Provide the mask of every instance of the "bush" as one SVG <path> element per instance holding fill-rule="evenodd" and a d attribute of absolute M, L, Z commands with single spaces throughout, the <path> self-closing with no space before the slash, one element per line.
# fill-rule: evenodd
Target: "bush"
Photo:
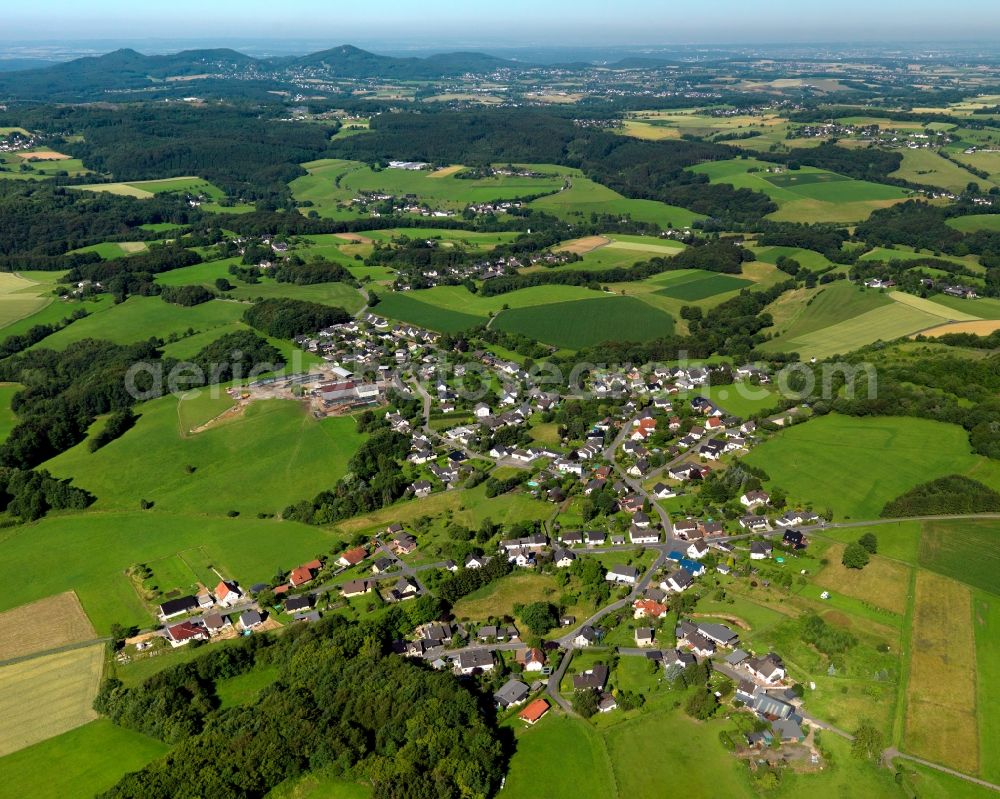
<path fill-rule="evenodd" d="M 869 562 L 870 558 L 869 551 L 858 542 L 852 542 L 846 546 L 842 558 L 843 565 L 849 568 L 856 569 L 863 569 Z"/>

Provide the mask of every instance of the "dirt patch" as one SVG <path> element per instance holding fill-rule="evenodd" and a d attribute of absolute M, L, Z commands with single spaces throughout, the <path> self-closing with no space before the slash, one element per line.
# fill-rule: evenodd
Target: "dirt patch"
<path fill-rule="evenodd" d="M 219 425 L 231 419 L 244 415 L 250 403 L 248 400 L 241 400 L 235 405 L 227 409 L 217 416 L 202 424 L 188 431 L 186 435 L 195 435 L 201 433 Z"/>
<path fill-rule="evenodd" d="M 350 242 L 365 244 L 371 244 L 374 242 L 371 238 L 355 233 L 340 233 L 335 235 L 336 237 Z"/>
<path fill-rule="evenodd" d="M 454 165 L 446 167 L 437 170 L 428 175 L 429 178 L 443 178 L 448 177 L 462 171 L 465 167 L 462 165 Z"/>
<path fill-rule="evenodd" d="M 611 240 L 603 236 L 590 236 L 568 241 L 554 250 L 557 252 L 567 252 L 579 255 L 583 255 L 611 243 Z"/>
<path fill-rule="evenodd" d="M 1000 320 L 980 320 L 949 323 L 937 326 L 921 332 L 920 334 L 929 337 L 936 337 L 953 333 L 966 333 L 983 336 L 988 335 L 1000 329 Z"/>
<path fill-rule="evenodd" d="M 53 151 L 31 151 L 29 152 L 23 152 L 18 154 L 23 160 L 30 161 L 46 161 L 69 160 L 71 156 Z"/>
<path fill-rule="evenodd" d="M 0 614 L 0 660 L 7 660 L 34 654 L 67 645 L 96 639 L 97 635 L 74 592 L 68 592 L 18 607 Z"/>

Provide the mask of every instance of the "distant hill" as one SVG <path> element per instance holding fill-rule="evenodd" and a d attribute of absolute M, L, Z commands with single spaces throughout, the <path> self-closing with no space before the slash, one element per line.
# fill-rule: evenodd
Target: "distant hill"
<path fill-rule="evenodd" d="M 10 72 L 24 70 L 45 68 L 56 65 L 61 62 L 35 58 L 0 58 L 0 72 Z"/>
<path fill-rule="evenodd" d="M 455 76 L 470 72 L 481 73 L 504 67 L 523 66 L 518 63 L 480 53 L 448 53 L 422 58 L 398 58 L 379 55 L 348 45 L 299 57 L 257 59 L 229 49 L 190 50 L 168 55 L 147 56 L 130 49 L 122 49 L 96 57 L 87 57 L 43 67 L 18 69 L 15 77 L 0 68 L 0 99 L 14 99 L 50 101 L 131 99 L 128 94 L 142 90 L 154 96 L 197 92 L 200 76 L 248 79 L 282 88 L 305 69 L 313 76 L 336 78 L 380 78 L 426 80 Z M 218 92 L 219 84 L 216 79 L 211 86 Z"/>

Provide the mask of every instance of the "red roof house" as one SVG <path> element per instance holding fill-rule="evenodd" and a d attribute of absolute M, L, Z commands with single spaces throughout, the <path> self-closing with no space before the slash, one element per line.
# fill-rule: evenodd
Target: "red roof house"
<path fill-rule="evenodd" d="M 528 724 L 533 725 L 543 717 L 549 710 L 549 703 L 544 699 L 540 698 L 535 700 L 519 713 L 519 718 Z"/>

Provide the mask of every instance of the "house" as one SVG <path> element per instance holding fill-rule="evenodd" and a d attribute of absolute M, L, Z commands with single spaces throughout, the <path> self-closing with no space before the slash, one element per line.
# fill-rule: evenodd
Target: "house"
<path fill-rule="evenodd" d="M 679 569 L 668 576 L 661 584 L 662 589 L 679 593 L 690 588 L 694 581 L 693 575 L 685 569 Z"/>
<path fill-rule="evenodd" d="M 806 547 L 807 543 L 805 536 L 801 532 L 793 530 L 788 530 L 784 533 L 783 540 L 784 544 L 795 549 L 802 549 Z"/>
<path fill-rule="evenodd" d="M 697 632 L 694 632 L 687 635 L 683 640 L 696 656 L 704 658 L 710 657 L 715 654 L 716 648 L 716 644 Z"/>
<path fill-rule="evenodd" d="M 629 566 L 617 565 L 611 567 L 606 574 L 606 581 L 621 584 L 634 585 L 637 581 L 640 574 L 637 568 Z"/>
<path fill-rule="evenodd" d="M 216 635 L 233 626 L 227 616 L 220 614 L 210 614 L 203 617 L 203 623 L 210 636 Z"/>
<path fill-rule="evenodd" d="M 694 559 L 700 559 L 709 553 L 709 548 L 703 539 L 696 539 L 689 544 L 686 551 L 687 556 Z"/>
<path fill-rule="evenodd" d="M 634 635 L 636 646 L 641 647 L 649 647 L 653 645 L 654 639 L 654 632 L 652 628 L 644 627 L 640 627 L 635 629 Z"/>
<path fill-rule="evenodd" d="M 493 656 L 490 651 L 483 649 L 477 649 L 461 652 L 456 661 L 456 669 L 459 674 L 464 675 L 470 675 L 476 673 L 487 673 L 493 670 L 494 664 Z"/>
<path fill-rule="evenodd" d="M 395 535 L 391 544 L 391 549 L 398 554 L 403 555 L 410 554 L 417 549 L 417 539 L 410 534 L 401 532 Z"/>
<path fill-rule="evenodd" d="M 396 561 L 391 558 L 385 557 L 374 560 L 372 567 L 372 572 L 375 574 L 382 574 L 392 569 L 396 565 Z"/>
<path fill-rule="evenodd" d="M 648 529 L 651 524 L 651 520 L 648 514 L 642 511 L 639 511 L 632 516 L 632 524 L 641 529 Z"/>
<path fill-rule="evenodd" d="M 532 725 L 538 722 L 549 710 L 549 704 L 545 699 L 540 698 L 535 700 L 519 713 L 519 718 L 527 724 Z"/>
<path fill-rule="evenodd" d="M 535 648 L 527 648 L 529 649 L 519 651 L 517 655 L 517 661 L 522 664 L 525 672 L 540 672 L 544 670 L 545 666 L 545 656 L 541 649 Z"/>
<path fill-rule="evenodd" d="M 465 558 L 464 567 L 467 569 L 480 569 L 487 563 L 487 559 L 481 556 L 473 555 L 471 554 Z"/>
<path fill-rule="evenodd" d="M 185 621 L 171 627 L 168 627 L 166 631 L 166 638 L 170 645 L 175 648 L 185 645 L 193 640 L 206 640 L 209 636 L 208 632 L 204 626 L 193 622 Z"/>
<path fill-rule="evenodd" d="M 345 551 L 338 559 L 337 563 L 345 568 L 358 565 L 367 557 L 367 551 L 362 545 Z"/>
<path fill-rule="evenodd" d="M 242 593 L 239 589 L 236 583 L 227 581 L 220 581 L 215 589 L 214 594 L 217 603 L 224 607 L 231 607 L 237 603 L 242 597 Z"/>
<path fill-rule="evenodd" d="M 683 669 L 690 665 L 696 663 L 696 658 L 691 653 L 678 650 L 674 650 L 669 652 L 664 652 L 662 660 L 665 669 L 669 670 L 673 668 L 678 669 Z"/>
<path fill-rule="evenodd" d="M 771 527 L 767 518 L 763 516 L 748 515 L 740 518 L 739 523 L 740 527 L 751 532 L 761 533 L 770 531 Z"/>
<path fill-rule="evenodd" d="M 511 679 L 498 690 L 493 696 L 496 707 L 501 710 L 505 710 L 523 703 L 528 698 L 530 691 L 527 685 L 516 679 Z"/>
<path fill-rule="evenodd" d="M 573 639 L 574 646 L 580 648 L 584 648 L 598 643 L 601 637 L 599 631 L 589 625 L 584 625 Z"/>
<path fill-rule="evenodd" d="M 284 604 L 286 612 L 291 613 L 310 610 L 312 606 L 312 601 L 310 595 L 300 595 L 287 598 Z"/>
<path fill-rule="evenodd" d="M 603 546 L 606 541 L 606 533 L 603 531 L 587 531 L 585 541 L 587 547 Z"/>
<path fill-rule="evenodd" d="M 686 540 L 698 531 L 698 521 L 693 519 L 685 519 L 673 523 L 673 532 L 676 537 Z"/>
<path fill-rule="evenodd" d="M 634 611 L 633 615 L 635 619 L 648 618 L 658 619 L 663 617 L 668 612 L 668 606 L 653 599 L 646 599 L 637 599 L 633 604 Z"/>
<path fill-rule="evenodd" d="M 653 488 L 653 493 L 657 499 L 665 499 L 672 498 L 677 496 L 676 491 L 671 487 L 661 482 L 656 484 Z"/>
<path fill-rule="evenodd" d="M 770 499 L 768 492 L 759 491 L 749 491 L 745 493 L 740 497 L 740 501 L 745 507 L 750 508 L 760 505 L 769 505 Z"/>
<path fill-rule="evenodd" d="M 653 544 L 659 542 L 659 534 L 658 530 L 648 529 L 642 529 L 634 524 L 630 526 L 629 535 L 631 543 L 636 544 Z"/>
<path fill-rule="evenodd" d="M 375 584 L 373 581 L 365 579 L 350 580 L 341 586 L 342 593 L 345 598 L 349 598 L 362 595 L 370 592 Z"/>
<path fill-rule="evenodd" d="M 703 537 L 722 536 L 725 532 L 724 523 L 717 521 L 705 521 L 699 523 L 698 531 Z"/>
<path fill-rule="evenodd" d="M 602 664 L 597 664 L 583 673 L 574 675 L 572 679 L 573 686 L 575 691 L 586 690 L 592 690 L 601 691 L 607 682 L 609 671 L 607 666 Z"/>
<path fill-rule="evenodd" d="M 787 512 L 777 519 L 776 522 L 780 527 L 789 527 L 803 525 L 815 524 L 819 522 L 820 518 L 818 515 L 810 511 L 795 510 Z"/>
<path fill-rule="evenodd" d="M 713 623 L 699 623 L 696 628 L 700 634 L 720 646 L 731 648 L 738 642 L 738 635 L 732 630 L 724 625 Z"/>
<path fill-rule="evenodd" d="M 576 555 L 568 549 L 559 549 L 553 555 L 553 563 L 559 568 L 569 568 L 576 559 Z"/>
<path fill-rule="evenodd" d="M 750 658 L 743 665 L 754 678 L 768 685 L 778 684 L 785 678 L 786 674 L 782 659 L 774 653 L 770 653 L 762 658 Z"/>
<path fill-rule="evenodd" d="M 298 622 L 314 622 L 319 621 L 321 617 L 319 611 L 315 610 L 309 610 L 311 611 L 297 613 L 293 617 L 293 621 Z"/>
<path fill-rule="evenodd" d="M 753 541 L 750 545 L 750 556 L 751 560 L 761 560 L 770 558 L 772 554 L 772 547 L 770 543 L 765 541 Z"/>
<path fill-rule="evenodd" d="M 206 589 L 199 592 L 196 596 L 197 603 L 200 609 L 206 610 L 212 607 L 215 603 L 214 597 Z"/>
<path fill-rule="evenodd" d="M 560 539 L 564 545 L 568 547 L 576 545 L 582 545 L 584 537 L 582 531 L 567 531 L 560 534 Z"/>
<path fill-rule="evenodd" d="M 431 483 L 425 480 L 414 481 L 411 487 L 415 496 L 419 498 L 424 498 L 430 495 L 432 491 L 432 487 Z"/>
<path fill-rule="evenodd" d="M 289 577 L 289 584 L 296 588 L 312 580 L 322 567 L 322 564 L 317 558 L 292 570 Z"/>
<path fill-rule="evenodd" d="M 250 630 L 260 626 L 263 622 L 263 618 L 259 611 L 249 609 L 242 612 L 239 617 L 238 626 L 241 630 Z"/>
<path fill-rule="evenodd" d="M 801 742 L 806 737 L 798 721 L 792 718 L 784 718 L 771 722 L 771 728 L 775 735 L 783 742 Z"/>
<path fill-rule="evenodd" d="M 419 586 L 410 577 L 402 577 L 389 592 L 387 599 L 392 602 L 399 602 L 415 598 L 420 592 Z"/>
<path fill-rule="evenodd" d="M 199 605 L 196 597 L 192 596 L 186 596 L 174 599 L 162 603 L 159 607 L 158 616 L 163 621 L 197 609 Z"/>

